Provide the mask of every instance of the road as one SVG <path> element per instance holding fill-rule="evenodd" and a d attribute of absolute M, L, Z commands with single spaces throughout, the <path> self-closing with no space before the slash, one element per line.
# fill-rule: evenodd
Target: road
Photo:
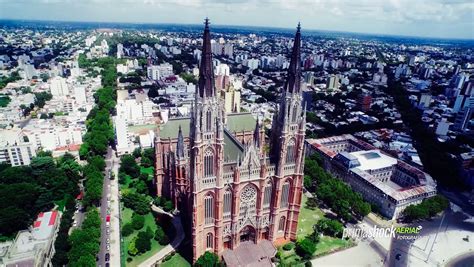
<path fill-rule="evenodd" d="M 421 225 L 422 227 L 421 236 L 433 235 L 427 242 L 417 249 L 424 251 L 428 254 L 432 247 L 434 239 L 434 234 L 439 230 L 439 233 L 443 233 L 448 230 L 460 230 L 468 232 L 474 232 L 474 224 L 464 221 L 466 217 L 462 212 L 455 212 L 450 209 L 445 212 L 444 221 L 441 215 L 432 220 L 419 223 L 414 223 L 409 226 L 416 226 Z M 400 240 L 396 238 L 392 238 L 389 252 L 387 256 L 386 266 L 409 266 L 408 257 L 413 256 L 409 252 L 413 245 L 414 240 Z M 397 254 L 400 254 L 399 259 L 395 259 Z M 437 242 L 441 242 L 438 238 Z M 423 261 L 426 261 L 424 257 Z M 436 248 L 436 243 L 434 245 Z"/>
<path fill-rule="evenodd" d="M 118 184 L 118 179 L 109 180 L 111 170 L 117 178 L 118 176 L 119 160 L 115 157 L 115 152 L 109 147 L 106 157 L 106 168 L 104 178 L 103 196 L 102 197 L 100 209 L 100 213 L 102 221 L 101 232 L 101 240 L 98 265 L 102 267 L 107 266 L 120 266 L 120 224 Z M 110 217 L 110 223 L 108 226 L 105 218 L 109 215 Z M 106 261 L 105 257 L 106 253 L 109 253 L 110 257 L 109 261 Z"/>

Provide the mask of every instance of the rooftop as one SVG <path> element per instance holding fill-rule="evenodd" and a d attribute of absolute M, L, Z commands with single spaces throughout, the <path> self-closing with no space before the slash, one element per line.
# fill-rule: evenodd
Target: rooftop
<path fill-rule="evenodd" d="M 397 164 L 397 159 L 393 158 L 382 153 L 378 150 L 370 150 L 366 151 L 362 150 L 363 151 L 359 151 L 350 153 L 352 156 L 356 157 L 360 164 L 358 168 L 364 170 L 363 171 L 380 169 L 390 167 Z"/>

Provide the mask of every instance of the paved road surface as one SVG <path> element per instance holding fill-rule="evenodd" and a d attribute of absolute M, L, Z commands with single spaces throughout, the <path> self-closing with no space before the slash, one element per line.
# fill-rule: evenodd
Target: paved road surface
<path fill-rule="evenodd" d="M 101 233 L 101 240 L 98 265 L 102 267 L 106 266 L 108 262 L 110 267 L 120 267 L 120 221 L 119 210 L 118 187 L 118 179 L 110 180 L 109 177 L 109 172 L 112 170 L 117 178 L 118 176 L 118 171 L 119 161 L 116 157 L 114 151 L 109 147 L 106 157 L 106 168 L 104 178 L 104 184 L 102 200 L 101 199 L 100 215 L 102 220 Z M 105 260 L 105 254 L 110 253 L 110 259 L 107 263 Z M 107 215 L 110 215 L 110 224 L 106 226 L 106 219 Z"/>

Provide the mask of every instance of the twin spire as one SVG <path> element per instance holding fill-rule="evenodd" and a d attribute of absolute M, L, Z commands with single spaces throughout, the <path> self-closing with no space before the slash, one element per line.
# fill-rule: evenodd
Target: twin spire
<path fill-rule="evenodd" d="M 210 23 L 207 17 L 204 22 L 205 26 L 203 36 L 203 42 L 200 66 L 199 71 L 198 90 L 197 95 L 202 98 L 212 97 L 216 96 L 216 91 L 214 81 L 214 76 L 212 58 L 211 41 L 209 25 Z M 295 93 L 300 93 L 301 61 L 300 57 L 301 49 L 301 35 L 300 30 L 301 28 L 300 23 L 298 23 L 296 35 L 295 34 L 294 44 L 291 57 L 290 64 L 288 71 L 288 77 L 284 87 L 284 92 Z"/>
<path fill-rule="evenodd" d="M 203 44 L 201 57 L 201 61 L 199 71 L 198 90 L 198 94 L 200 98 L 209 97 L 214 97 L 216 94 L 215 90 L 214 77 L 213 66 L 212 61 L 211 40 L 209 26 L 209 20 L 207 17 L 205 20 L 205 27 L 203 35 Z"/>

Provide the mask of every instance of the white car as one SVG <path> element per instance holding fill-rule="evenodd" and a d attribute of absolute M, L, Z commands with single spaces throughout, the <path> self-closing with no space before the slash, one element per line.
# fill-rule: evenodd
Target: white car
<path fill-rule="evenodd" d="M 106 245 L 106 250 L 109 251 L 110 249 L 110 245 Z"/>
<path fill-rule="evenodd" d="M 77 221 L 74 221 L 73 223 L 73 227 L 77 227 Z"/>

